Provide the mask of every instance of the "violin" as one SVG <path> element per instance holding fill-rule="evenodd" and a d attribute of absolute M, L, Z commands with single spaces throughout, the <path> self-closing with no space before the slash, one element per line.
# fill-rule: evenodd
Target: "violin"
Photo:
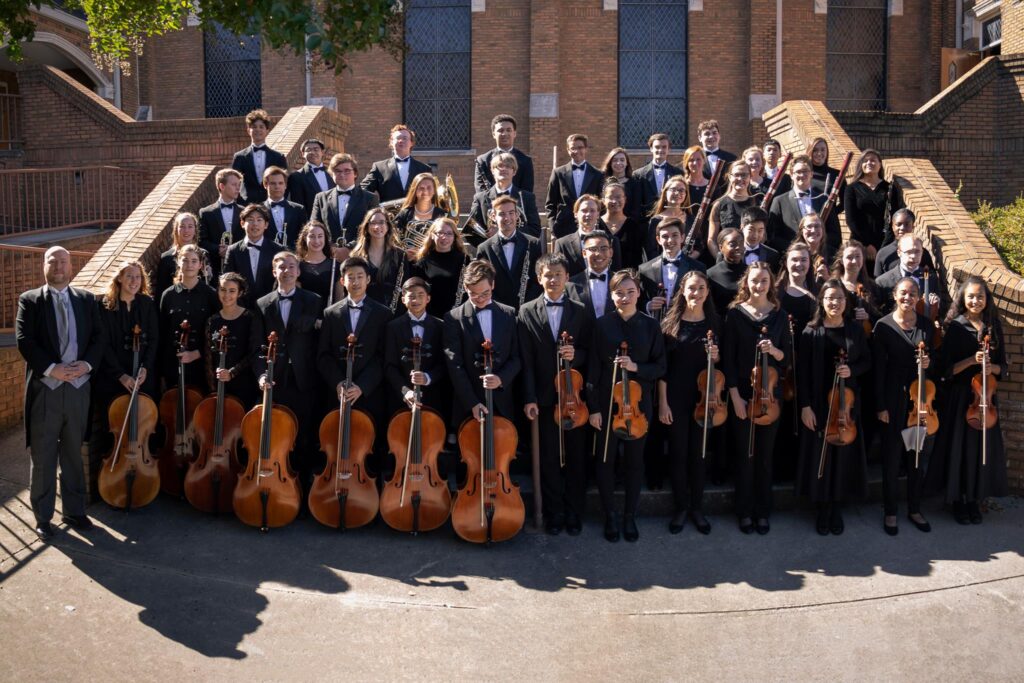
<path fill-rule="evenodd" d="M 621 372 L 621 380 L 613 384 L 612 395 L 611 430 L 619 440 L 636 440 L 645 436 L 648 430 L 648 419 L 639 406 L 642 396 L 642 389 L 640 383 L 630 378 L 628 370 L 616 363 L 614 367 Z M 618 350 L 617 357 L 628 356 L 629 352 L 628 342 L 622 341 Z"/>
<path fill-rule="evenodd" d="M 715 344 L 714 333 L 709 329 L 704 342 L 707 358 L 707 367 L 698 374 L 697 382 L 700 399 L 694 410 L 694 419 L 703 429 L 702 459 L 706 454 L 707 436 L 709 428 L 721 426 L 727 418 L 727 406 L 721 394 L 725 387 L 724 373 L 714 368 L 710 347 Z"/>
<path fill-rule="evenodd" d="M 781 407 L 775 395 L 775 390 L 778 383 L 778 371 L 768 363 L 768 353 L 761 353 L 759 346 L 755 352 L 755 363 L 751 373 L 752 397 L 748 407 L 748 415 L 755 425 L 763 426 L 772 424 L 779 418 Z M 767 338 L 768 328 L 762 326 L 759 341 Z"/>
<path fill-rule="evenodd" d="M 205 398 L 196 408 L 193 424 L 200 455 L 189 465 L 184 482 L 185 499 L 200 511 L 217 514 L 222 510 L 231 510 L 234 490 L 241 467 L 237 458 L 237 449 L 241 434 L 241 426 L 246 410 L 238 399 L 226 394 L 226 381 L 217 380 L 216 395 Z M 213 348 L 219 353 L 218 369 L 226 369 L 229 338 L 229 330 L 225 325 L 212 335 Z"/>
<path fill-rule="evenodd" d="M 993 400 L 998 383 L 995 377 L 989 375 L 989 368 L 990 336 L 986 334 L 980 343 L 980 347 L 984 354 L 981 366 L 981 371 L 972 378 L 971 385 L 974 396 L 972 403 L 967 409 L 966 418 L 968 424 L 971 428 L 982 431 L 982 465 L 986 465 L 987 455 L 987 430 L 993 428 L 997 424 L 998 418 L 997 410 Z"/>
<path fill-rule="evenodd" d="M 339 408 L 331 412 L 322 420 L 319 431 L 321 450 L 327 454 L 327 463 L 323 471 L 315 477 L 309 492 L 308 501 L 310 512 L 320 523 L 341 531 L 366 525 L 376 517 L 379 507 L 379 499 L 375 478 L 367 474 L 365 466 L 366 456 L 372 453 L 375 436 L 375 428 L 372 420 L 365 412 L 353 408 L 342 390 Z M 346 367 L 345 390 L 352 386 L 352 375 L 356 355 L 357 337 L 350 333 L 346 340 Z"/>
<path fill-rule="evenodd" d="M 939 314 L 939 308 L 938 304 L 931 304 L 929 301 L 931 293 L 930 287 L 929 268 L 925 265 L 922 269 L 923 292 L 916 305 L 916 312 L 926 318 L 934 329 L 932 342 L 932 346 L 935 350 L 941 347 L 943 334 L 943 330 L 938 318 Z"/>
<path fill-rule="evenodd" d="M 859 306 L 863 308 L 866 312 L 868 310 L 866 293 L 863 283 L 858 283 L 856 287 L 856 294 Z M 866 338 L 870 338 L 873 331 L 873 327 L 870 318 L 861 321 Z"/>
<path fill-rule="evenodd" d="M 156 462 L 149 452 L 148 441 L 155 428 L 157 419 L 157 407 L 152 398 L 140 392 L 139 372 L 142 337 L 141 327 L 137 323 L 131 332 L 132 365 L 135 384 L 130 396 L 118 396 L 108 407 L 108 423 L 111 431 L 119 434 L 116 444 L 110 453 L 103 461 L 98 480 L 98 489 L 103 500 L 113 507 L 122 509 L 126 512 L 133 508 L 145 506 L 154 500 L 160 491 L 160 474 Z"/>
<path fill-rule="evenodd" d="M 581 373 L 571 367 L 571 362 L 559 356 L 559 364 L 560 368 L 555 378 L 555 383 L 558 400 L 554 418 L 561 430 L 568 431 L 587 424 L 589 419 L 589 411 L 586 404 L 579 395 L 584 383 Z M 570 346 L 575 342 L 568 332 L 562 331 L 559 341 L 559 347 Z"/>
<path fill-rule="evenodd" d="M 250 455 L 245 471 L 240 477 L 233 493 L 233 507 L 238 518 L 244 523 L 266 532 L 272 527 L 282 527 L 292 522 L 298 514 L 301 501 L 301 490 L 297 479 L 288 462 L 288 456 L 293 447 L 297 433 L 297 418 L 287 406 L 273 405 L 274 368 L 278 349 L 278 334 L 272 331 L 268 337 L 264 355 L 267 364 L 262 403 L 249 411 L 242 420 L 242 438 L 244 446 Z"/>
<path fill-rule="evenodd" d="M 829 394 L 829 414 L 825 431 L 825 439 L 828 444 L 836 446 L 846 446 L 852 444 L 857 435 L 857 428 L 852 415 L 855 399 L 854 391 L 846 386 L 846 379 L 837 374 L 834 377 L 833 386 Z M 845 365 L 847 361 L 847 355 L 845 350 L 840 350 L 836 362 L 836 366 Z"/>
<path fill-rule="evenodd" d="M 910 384 L 909 393 L 911 408 L 907 423 L 908 427 L 925 426 L 927 436 L 935 434 L 939 427 L 938 417 L 932 405 L 936 390 L 934 383 L 926 378 L 923 366 L 923 361 L 926 356 L 925 349 L 925 343 L 920 341 L 916 352 L 917 360 L 917 378 Z M 915 442 L 915 468 L 918 467 L 920 455 L 920 438 Z"/>
<path fill-rule="evenodd" d="M 421 531 L 429 531 L 442 526 L 451 514 L 451 497 L 447 483 L 438 473 L 437 458 L 445 443 L 446 431 L 443 418 L 435 411 L 421 405 L 422 387 L 414 384 L 412 388 L 414 394 L 411 409 L 399 412 L 390 421 L 387 432 L 389 448 L 400 463 L 404 452 L 404 464 L 396 469 L 393 477 L 382 489 L 379 505 L 381 516 L 391 528 L 416 535 Z M 420 337 L 414 337 L 410 343 L 407 359 L 411 359 L 413 372 L 420 372 L 424 348 Z"/>
<path fill-rule="evenodd" d="M 195 458 L 195 452 L 193 420 L 196 409 L 204 398 L 198 390 L 185 385 L 185 364 L 179 355 L 177 386 L 166 391 L 161 398 L 159 407 L 160 419 L 165 431 L 165 439 L 158 458 L 162 491 L 172 496 L 181 497 L 184 492 L 184 480 L 188 466 Z M 181 323 L 178 337 L 177 348 L 179 354 L 188 351 L 189 336 L 191 328 L 189 321 L 185 320 Z"/>
<path fill-rule="evenodd" d="M 483 543 L 500 542 L 514 537 L 522 528 L 525 518 L 525 507 L 517 486 L 509 477 L 509 465 L 514 458 L 518 439 L 515 425 L 509 420 L 493 413 L 493 390 L 485 389 L 485 413 L 478 422 L 470 415 L 459 428 L 458 440 L 462 458 L 467 467 L 467 477 L 464 485 L 459 491 L 452 508 L 452 526 L 458 536 L 468 542 Z M 482 366 L 484 375 L 493 374 L 493 345 L 489 339 L 482 343 Z"/>

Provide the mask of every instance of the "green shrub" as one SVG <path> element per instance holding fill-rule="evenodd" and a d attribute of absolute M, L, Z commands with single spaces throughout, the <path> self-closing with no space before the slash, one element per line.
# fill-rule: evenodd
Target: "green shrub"
<path fill-rule="evenodd" d="M 1018 274 L 1024 274 L 1024 195 L 1020 195 L 1012 204 L 1000 207 L 995 207 L 987 201 L 979 201 L 978 209 L 971 214 L 973 218 L 983 232 L 988 237 L 1012 270 Z"/>

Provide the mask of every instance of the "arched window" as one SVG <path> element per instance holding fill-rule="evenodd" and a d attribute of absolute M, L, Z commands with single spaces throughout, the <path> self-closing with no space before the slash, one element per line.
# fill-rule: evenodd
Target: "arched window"
<path fill-rule="evenodd" d="M 238 36 L 216 25 L 204 31 L 205 103 L 205 113 L 207 118 L 242 116 L 262 105 L 260 42 L 258 36 Z"/>
<path fill-rule="evenodd" d="M 620 145 L 627 148 L 644 148 L 649 135 L 654 132 L 667 132 L 675 146 L 685 147 L 687 115 L 687 0 L 619 0 L 618 88 L 619 102 L 618 136 Z"/>
<path fill-rule="evenodd" d="M 826 69 L 826 103 L 829 108 L 841 110 L 886 110 L 886 71 L 888 32 L 888 0 L 829 0 L 827 11 Z"/>

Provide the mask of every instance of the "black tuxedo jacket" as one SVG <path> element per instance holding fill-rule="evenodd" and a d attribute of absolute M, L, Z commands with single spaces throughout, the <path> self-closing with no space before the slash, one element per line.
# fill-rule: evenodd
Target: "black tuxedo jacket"
<path fill-rule="evenodd" d="M 880 312 L 885 315 L 893 311 L 895 307 L 895 303 L 893 299 L 893 291 L 896 285 L 903 277 L 902 271 L 898 261 L 896 265 L 875 279 L 875 285 L 878 296 L 876 302 Z M 940 305 L 940 311 L 944 311 L 948 300 L 942 287 L 940 279 L 934 269 L 929 269 L 927 284 L 929 293 L 934 293 L 939 295 L 942 301 Z M 923 297 L 925 288 L 923 278 L 921 278 L 921 285 L 919 289 L 919 295 Z"/>
<path fill-rule="evenodd" d="M 585 270 L 577 274 L 573 275 L 570 279 L 566 289 L 567 293 L 573 298 L 584 304 L 591 318 L 596 319 L 597 317 L 589 286 L 589 279 L 588 272 Z M 610 287 L 609 287 L 604 309 L 605 314 L 614 310 L 614 305 L 612 301 Z M 614 272 L 614 268 L 609 268 L 607 274 L 609 279 Z"/>
<path fill-rule="evenodd" d="M 495 183 L 490 166 L 492 158 L 501 151 L 497 147 L 475 158 L 474 181 L 475 193 L 483 192 L 491 188 Z M 513 178 L 513 185 L 531 192 L 535 192 L 534 181 L 534 171 L 532 158 L 513 146 L 512 152 L 517 161 L 517 170 Z"/>
<path fill-rule="evenodd" d="M 786 193 L 776 195 L 770 208 L 766 243 L 780 253 L 785 251 L 798 234 L 799 223 L 803 216 L 800 210 L 795 188 Z M 840 245 L 842 237 L 838 219 L 838 213 L 834 208 L 825 224 L 826 245 L 831 253 L 835 253 Z M 823 195 L 812 196 L 812 207 L 819 215 L 828 198 Z"/>
<path fill-rule="evenodd" d="M 384 376 L 382 356 L 386 324 L 392 319 L 390 309 L 367 296 L 363 300 L 356 330 L 352 330 L 349 309 L 349 300 L 345 298 L 324 310 L 318 350 L 318 369 L 332 392 L 346 377 L 346 355 L 348 334 L 355 333 L 358 345 L 353 368 L 353 382 L 362 390 L 364 404 L 368 401 L 366 397 L 374 393 Z"/>
<path fill-rule="evenodd" d="M 569 261 L 568 274 L 571 277 L 586 270 L 586 263 L 582 249 L 582 242 L 577 230 L 557 239 L 554 245 L 553 251 L 562 255 Z M 617 235 L 613 235 L 611 245 L 613 252 L 610 267 L 611 273 L 621 268 L 621 245 Z"/>
<path fill-rule="evenodd" d="M 721 149 L 720 149 L 715 153 L 718 158 L 720 163 L 725 163 L 728 168 L 728 165 L 737 160 L 737 156 L 734 154 Z M 710 180 L 713 172 L 710 163 L 706 163 L 703 168 L 703 175 Z M 722 180 L 725 182 L 725 174 L 728 169 L 727 167 L 723 172 Z M 705 150 L 705 158 L 707 157 L 707 153 Z"/>
<path fill-rule="evenodd" d="M 369 210 L 379 205 L 379 199 L 377 195 L 357 187 L 353 189 L 343 222 L 339 220 L 337 200 L 339 189 L 336 187 L 328 191 L 319 193 L 315 198 L 311 220 L 315 220 L 327 225 L 330 232 L 332 242 L 343 236 L 346 243 L 352 243 L 357 237 L 358 227 Z"/>
<path fill-rule="evenodd" d="M 311 165 L 307 162 L 301 169 L 290 174 L 288 180 L 286 198 L 290 201 L 303 205 L 305 220 L 309 220 L 312 214 L 313 206 L 316 195 L 323 191 L 316 178 L 316 173 Z M 332 189 L 335 184 L 325 165 L 323 174 L 326 179 L 328 190 Z"/>
<path fill-rule="evenodd" d="M 408 314 L 403 314 L 388 323 L 385 329 L 385 342 L 384 365 L 391 405 L 401 405 L 405 392 L 412 389 L 409 378 L 413 368 L 411 359 L 406 352 L 411 346 L 412 332 L 412 324 Z M 441 320 L 428 314 L 422 324 L 422 343 L 421 370 L 430 376 L 430 384 L 422 388 L 422 400 L 424 405 L 432 408 L 446 415 L 449 407 L 440 405 L 441 388 L 447 381 L 447 372 L 443 341 L 443 324 Z"/>
<path fill-rule="evenodd" d="M 535 197 L 532 192 L 520 189 L 514 182 L 510 187 L 509 194 L 519 203 L 519 208 L 524 224 L 524 229 L 529 235 L 539 238 L 541 233 L 541 225 Z M 477 193 L 474 197 L 469 216 L 481 226 L 486 227 L 488 215 L 497 196 L 496 186 L 492 186 L 490 189 Z"/>
<path fill-rule="evenodd" d="M 551 229 L 557 238 L 575 231 L 575 219 L 573 213 L 573 207 L 579 195 L 576 194 L 572 173 L 572 163 L 557 167 L 553 170 L 550 178 L 545 205 Z M 582 194 L 592 194 L 600 198 L 605 177 L 600 171 L 588 162 L 587 161 L 582 184 Z"/>
<path fill-rule="evenodd" d="M 272 332 L 277 332 L 279 336 L 278 358 L 275 367 L 275 381 L 288 381 L 287 370 L 291 370 L 298 390 L 304 393 L 315 391 L 317 386 L 316 365 L 316 322 L 322 312 L 322 302 L 317 294 L 297 287 L 292 298 L 287 328 L 283 322 L 280 310 L 279 294 L 277 290 L 272 291 L 257 300 L 255 310 L 260 317 L 264 334 L 268 335 Z M 250 343 L 254 353 L 252 366 L 257 379 L 266 372 L 266 361 L 257 350 L 266 343 L 266 338 L 253 338 Z"/>
<path fill-rule="evenodd" d="M 249 250 L 244 240 L 233 243 L 228 248 L 225 260 L 225 272 L 235 272 L 244 276 L 248 285 L 246 293 L 240 300 L 240 304 L 247 308 L 251 308 L 254 302 L 270 292 L 276 285 L 272 269 L 272 260 L 274 256 L 285 248 L 273 242 L 267 230 L 264 235 L 257 266 L 256 274 L 252 272 Z"/>
<path fill-rule="evenodd" d="M 651 162 L 633 172 L 631 185 L 633 192 L 632 200 L 627 207 L 627 213 L 637 219 L 649 215 L 660 195 L 656 184 L 654 164 Z M 672 177 L 682 174 L 682 169 L 669 163 L 665 163 L 665 181 Z"/>
<path fill-rule="evenodd" d="M 277 233 L 283 226 L 286 230 L 286 247 L 291 250 L 295 249 L 297 238 L 306 221 L 305 211 L 302 205 L 285 199 L 286 203 L 284 207 L 284 226 L 277 225 L 273 218 L 273 212 L 271 212 L 271 223 L 267 228 L 265 235 L 275 242 Z M 270 212 L 272 202 L 269 198 L 263 203 Z"/>
<path fill-rule="evenodd" d="M 242 206 L 236 201 L 233 211 L 233 217 L 231 226 L 225 226 L 220 209 L 219 200 L 199 210 L 199 245 L 208 253 L 214 277 L 219 276 L 221 264 L 219 249 L 222 234 L 230 229 L 231 237 L 229 242 L 233 243 L 243 239 L 245 234 L 240 222 L 239 216 Z"/>
<path fill-rule="evenodd" d="M 525 265 L 526 279 L 526 286 L 523 304 L 539 295 L 541 289 L 535 274 L 535 263 L 542 253 L 539 240 L 526 234 L 518 229 L 514 237 L 515 242 L 512 268 L 508 267 L 503 250 L 499 244 L 500 232 L 480 244 L 475 257 L 486 259 L 495 267 L 495 280 L 492 297 L 496 301 L 517 310 L 520 306 L 519 293 L 522 287 L 524 267 L 524 258 L 529 260 Z"/>
<path fill-rule="evenodd" d="M 880 248 L 877 252 L 874 264 L 873 276 L 876 280 L 883 274 L 894 268 L 897 268 L 899 264 L 899 256 L 897 252 L 898 242 L 894 241 Z M 922 254 L 921 267 L 928 267 L 931 272 L 935 270 L 934 262 L 928 249 L 924 249 Z"/>
<path fill-rule="evenodd" d="M 406 185 L 402 184 L 394 156 L 387 159 L 374 162 L 370 170 L 359 184 L 364 191 L 375 193 L 382 202 L 405 198 L 411 182 L 418 174 L 432 172 L 431 166 L 412 157 L 409 158 L 409 166 Z"/>
<path fill-rule="evenodd" d="M 485 339 L 472 302 L 467 301 L 459 307 L 453 309 L 445 315 L 443 332 L 444 346 L 449 374 L 456 398 L 453 417 L 457 425 L 470 414 L 472 407 L 478 403 L 485 403 L 484 389 L 480 380 L 484 369 L 477 366 Z M 494 406 L 497 414 L 511 419 L 514 415 L 513 384 L 521 369 L 515 311 L 511 308 L 496 302 L 491 302 L 493 373 L 501 378 L 502 386 L 493 392 Z"/>
<path fill-rule="evenodd" d="M 261 203 L 267 198 L 266 190 L 262 184 L 262 178 L 257 177 L 252 144 L 244 149 L 235 153 L 232 163 L 232 168 L 239 171 L 243 174 L 243 181 L 241 191 L 241 197 L 244 204 Z M 265 162 L 264 169 L 275 166 L 288 170 L 286 157 L 279 152 L 268 147 L 265 153 Z"/>
<path fill-rule="evenodd" d="M 663 256 L 658 256 L 640 265 L 638 271 L 642 296 L 641 301 L 641 310 L 645 310 L 645 306 L 654 297 L 659 295 L 659 290 L 663 283 Z M 676 282 L 676 288 L 673 292 L 673 299 L 679 292 L 679 283 L 684 275 L 693 270 L 698 270 L 706 273 L 706 266 L 701 262 L 680 253 L 679 257 L 680 261 Z"/>
<path fill-rule="evenodd" d="M 553 406 L 557 397 L 554 380 L 559 367 L 556 360 L 558 344 L 555 340 L 548 318 L 546 300 L 542 295 L 523 306 L 518 315 L 518 328 L 520 352 L 523 370 L 522 375 L 523 403 L 536 403 L 540 406 Z M 573 340 L 576 352 L 571 366 L 585 375 L 587 357 L 586 349 L 592 338 L 593 318 L 584 304 L 570 297 L 566 291 L 558 335 L 566 331 Z"/>
<path fill-rule="evenodd" d="M 758 260 L 768 263 L 773 273 L 777 272 L 781 259 L 780 253 L 763 242 L 757 247 Z M 719 263 L 725 259 L 719 254 Z M 744 258 L 747 256 L 745 251 Z"/>
<path fill-rule="evenodd" d="M 15 330 L 17 347 L 26 364 L 25 402 L 24 415 L 27 445 L 31 446 L 29 424 L 32 403 L 40 393 L 49 389 L 39 381 L 51 364 L 62 364 L 56 313 L 51 295 L 47 287 L 40 287 L 23 293 L 19 296 Z M 76 360 L 83 360 L 92 367 L 91 376 L 100 371 L 105 346 L 108 342 L 99 319 L 98 304 L 93 294 L 86 290 L 69 287 L 69 297 L 75 324 L 78 352 Z"/>

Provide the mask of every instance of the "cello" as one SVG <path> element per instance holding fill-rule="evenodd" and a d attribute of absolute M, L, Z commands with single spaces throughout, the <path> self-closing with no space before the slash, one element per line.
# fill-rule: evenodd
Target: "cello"
<path fill-rule="evenodd" d="M 833 383 L 828 396 L 829 409 L 824 432 L 824 436 L 819 464 L 818 479 L 823 478 L 824 472 L 825 457 L 828 444 L 839 447 L 851 445 L 857 437 L 857 427 L 852 414 L 855 398 L 854 391 L 846 386 L 846 379 L 839 376 L 838 367 L 846 364 L 847 355 L 845 350 L 840 350 L 836 360 L 837 371 L 834 375 Z"/>
<path fill-rule="evenodd" d="M 701 395 L 693 415 L 696 422 L 703 429 L 702 458 L 706 458 L 707 439 L 709 428 L 721 426 L 725 422 L 728 413 L 726 404 L 721 395 L 725 387 L 725 380 L 723 372 L 714 368 L 710 347 L 715 344 L 714 333 L 709 329 L 704 342 L 707 356 L 707 367 L 699 373 L 697 380 L 698 390 Z"/>
<path fill-rule="evenodd" d="M 375 519 L 379 506 L 379 499 L 375 478 L 366 473 L 365 462 L 367 455 L 372 452 L 375 435 L 373 420 L 364 412 L 353 408 L 342 390 L 339 408 L 329 413 L 322 420 L 319 431 L 321 449 L 328 457 L 324 470 L 314 478 L 308 497 L 309 512 L 322 524 L 342 531 L 366 525 Z M 343 388 L 350 389 L 356 355 L 357 337 L 350 333 L 346 340 L 346 375 Z"/>
<path fill-rule="evenodd" d="M 265 533 L 269 528 L 285 526 L 293 521 L 298 514 L 301 502 L 301 490 L 295 474 L 289 465 L 288 456 L 293 447 L 297 433 L 297 420 L 293 412 L 285 406 L 273 404 L 274 367 L 277 353 L 278 334 L 271 331 L 267 341 L 265 356 L 267 364 L 262 403 L 251 409 L 242 420 L 242 441 L 249 454 L 246 470 L 239 479 L 233 494 L 232 503 L 237 517 L 245 524 L 256 527 Z"/>
<path fill-rule="evenodd" d="M 437 457 L 447 438 L 443 419 L 433 410 L 423 407 L 421 403 L 422 386 L 414 384 L 411 410 L 398 412 L 391 420 L 387 431 L 389 448 L 400 459 L 404 451 L 404 465 L 396 468 L 394 475 L 380 493 L 380 515 L 391 528 L 416 535 L 421 531 L 429 531 L 442 526 L 451 514 L 451 496 L 446 482 L 437 472 Z M 420 372 L 424 348 L 420 337 L 413 337 L 408 352 L 414 372 Z"/>
<path fill-rule="evenodd" d="M 131 334 L 131 341 L 133 374 L 135 382 L 130 396 L 118 396 L 108 408 L 108 420 L 111 432 L 119 431 L 119 436 L 113 450 L 104 460 L 98 479 L 98 489 L 103 500 L 113 507 L 122 509 L 126 512 L 133 508 L 145 506 L 154 500 L 160 491 L 160 472 L 148 449 L 148 440 L 156 426 L 157 408 L 152 398 L 140 392 L 139 370 L 142 341 L 141 327 L 136 323 Z"/>
<path fill-rule="evenodd" d="M 193 425 L 199 446 L 199 455 L 189 466 L 184 483 L 184 492 L 188 502 L 201 511 L 217 514 L 222 510 L 231 508 L 234 489 L 240 469 L 237 458 L 237 447 L 241 434 L 241 424 L 246 411 L 239 399 L 226 394 L 225 381 L 218 379 L 216 394 L 203 400 L 196 409 Z M 218 370 L 226 369 L 229 330 L 224 326 L 212 335 L 214 346 L 219 353 Z"/>
<path fill-rule="evenodd" d="M 917 358 L 917 378 L 910 385 L 909 392 L 911 407 L 907 422 L 908 427 L 925 426 L 927 436 L 935 435 L 939 427 L 938 417 L 932 405 L 936 390 L 935 384 L 930 380 L 926 379 L 923 362 L 926 357 L 924 341 L 920 341 L 916 352 Z M 917 438 L 915 442 L 915 470 L 919 466 L 921 439 Z"/>
<path fill-rule="evenodd" d="M 989 377 L 989 368 L 990 336 L 986 334 L 980 343 L 980 350 L 984 353 L 981 365 L 981 372 L 975 375 L 971 381 L 971 386 L 974 393 L 974 398 L 966 413 L 966 419 L 969 426 L 974 429 L 982 431 L 982 465 L 986 465 L 987 457 L 987 431 L 995 426 L 998 420 L 997 410 L 993 402 L 994 395 L 998 384 L 994 376 Z"/>
<path fill-rule="evenodd" d="M 525 507 L 516 484 L 509 477 L 509 465 L 514 458 L 518 439 L 515 425 L 508 419 L 494 414 L 492 389 L 485 389 L 485 411 L 477 421 L 470 415 L 459 428 L 458 440 L 462 458 L 468 468 L 465 484 L 459 491 L 452 508 L 452 526 L 457 535 L 468 542 L 489 544 L 510 539 L 520 531 L 525 519 Z M 488 339 L 482 343 L 482 366 L 484 375 L 492 374 L 493 368 L 492 342 Z"/>
<path fill-rule="evenodd" d="M 751 373 L 752 397 L 747 406 L 748 418 L 751 422 L 748 443 L 748 458 L 753 458 L 754 452 L 754 437 L 756 426 L 764 426 L 772 424 L 779 418 L 781 411 L 780 405 L 775 395 L 775 389 L 778 383 L 778 371 L 768 363 L 768 353 L 763 353 L 760 348 L 760 341 L 766 339 L 768 332 L 767 327 L 762 326 L 759 337 L 758 344 L 755 348 L 755 361 Z"/>
<path fill-rule="evenodd" d="M 193 420 L 196 409 L 203 399 L 201 392 L 185 385 L 185 365 L 180 354 L 188 351 L 188 343 L 191 326 L 185 319 L 181 324 L 177 342 L 178 352 L 178 377 L 177 386 L 166 391 L 161 398 L 159 408 L 161 421 L 165 430 L 165 440 L 158 458 L 158 465 L 160 472 L 161 490 L 170 495 L 180 497 L 184 492 L 183 485 L 187 467 L 195 459 Z"/>

